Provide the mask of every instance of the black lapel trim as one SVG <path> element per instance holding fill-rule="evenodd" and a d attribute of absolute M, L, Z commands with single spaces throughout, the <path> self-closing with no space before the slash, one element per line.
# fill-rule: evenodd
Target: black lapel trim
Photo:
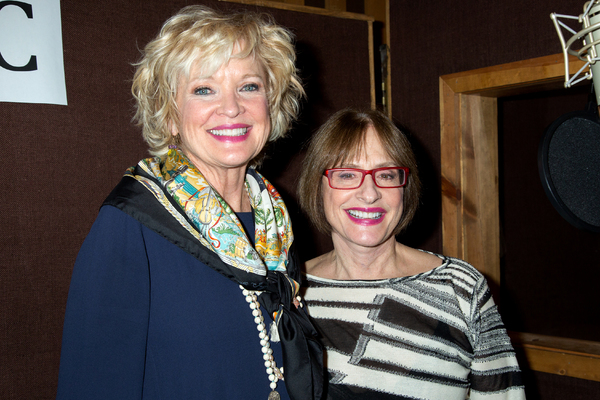
<path fill-rule="evenodd" d="M 207 249 L 169 213 L 146 187 L 131 176 L 124 176 L 102 204 L 113 206 L 123 211 L 147 227 L 182 249 L 224 276 L 250 289 L 257 290 L 263 290 L 266 278 L 237 269 L 226 264 L 219 258 L 217 254 Z M 180 208 L 168 193 L 163 192 L 174 207 Z M 181 216 L 187 219 L 190 226 L 194 226 L 182 211 Z M 156 180 L 144 173 L 145 178 L 153 180 L 160 186 Z M 137 168 L 135 173 L 142 175 L 141 171 Z"/>

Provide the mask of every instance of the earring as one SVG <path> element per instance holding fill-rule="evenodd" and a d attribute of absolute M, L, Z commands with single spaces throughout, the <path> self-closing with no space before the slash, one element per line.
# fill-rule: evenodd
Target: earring
<path fill-rule="evenodd" d="M 169 149 L 174 149 L 178 147 L 181 143 L 181 138 L 179 133 L 178 133 L 174 136 L 172 136 L 172 143 L 168 145 Z"/>

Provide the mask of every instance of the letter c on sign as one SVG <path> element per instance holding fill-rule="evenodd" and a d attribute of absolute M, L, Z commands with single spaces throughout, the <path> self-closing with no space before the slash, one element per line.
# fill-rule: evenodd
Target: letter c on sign
<path fill-rule="evenodd" d="M 24 66 L 19 67 L 8 64 L 4 59 L 0 52 L 0 67 L 4 68 L 11 71 L 32 71 L 37 70 L 37 59 L 35 55 L 31 55 L 29 62 Z M 19 7 L 24 11 L 28 18 L 32 19 L 33 17 L 32 6 L 29 4 L 17 1 L 0 1 L 0 11 L 6 6 L 12 5 Z"/>

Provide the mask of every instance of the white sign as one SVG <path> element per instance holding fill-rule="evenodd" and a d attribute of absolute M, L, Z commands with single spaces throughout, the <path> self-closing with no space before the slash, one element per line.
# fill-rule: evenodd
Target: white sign
<path fill-rule="evenodd" d="M 38 103 L 67 105 L 67 101 L 63 59 L 61 18 L 60 11 L 60 0 L 33 0 L 11 1 L 0 0 L 0 102 Z"/>

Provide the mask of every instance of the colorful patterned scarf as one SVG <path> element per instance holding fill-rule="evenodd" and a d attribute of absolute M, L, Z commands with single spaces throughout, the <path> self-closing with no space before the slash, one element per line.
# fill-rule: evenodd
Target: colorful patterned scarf
<path fill-rule="evenodd" d="M 256 245 L 252 245 L 235 213 L 180 150 L 171 148 L 165 159 L 150 158 L 140 161 L 138 165 L 127 170 L 124 177 L 104 203 L 119 208 L 141 222 L 227 278 L 249 289 L 259 291 L 260 304 L 274 319 L 283 350 L 284 366 L 287 373 L 286 386 L 291 398 L 295 400 L 319 400 L 323 393 L 323 363 L 322 346 L 316 338 L 318 334 L 304 308 L 295 306 L 294 302 L 300 286 L 293 278 L 299 278 L 298 264 L 291 250 L 293 239 L 289 217 L 281 197 L 271 184 L 253 169 L 247 171 L 245 185 L 254 212 Z"/>
<path fill-rule="evenodd" d="M 164 195 L 163 190 L 169 193 L 197 229 L 193 229 L 187 222 L 181 220 L 181 216 L 176 209 L 171 212 L 204 246 L 216 253 L 223 262 L 233 267 L 265 277 L 268 270 L 285 273 L 288 260 L 288 253 L 294 238 L 288 213 L 284 203 L 276 189 L 254 169 L 248 169 L 245 184 L 254 213 L 255 229 L 255 247 L 251 244 L 239 220 L 229 205 L 206 180 L 201 173 L 179 149 L 170 149 L 163 163 L 159 157 L 143 159 L 137 165 L 162 185 L 159 189 L 154 182 L 134 173 L 135 167 L 130 168 L 126 174 L 136 179 L 146 186 L 168 210 L 174 207 Z M 295 295 L 299 289 L 298 283 L 289 279 Z"/>

